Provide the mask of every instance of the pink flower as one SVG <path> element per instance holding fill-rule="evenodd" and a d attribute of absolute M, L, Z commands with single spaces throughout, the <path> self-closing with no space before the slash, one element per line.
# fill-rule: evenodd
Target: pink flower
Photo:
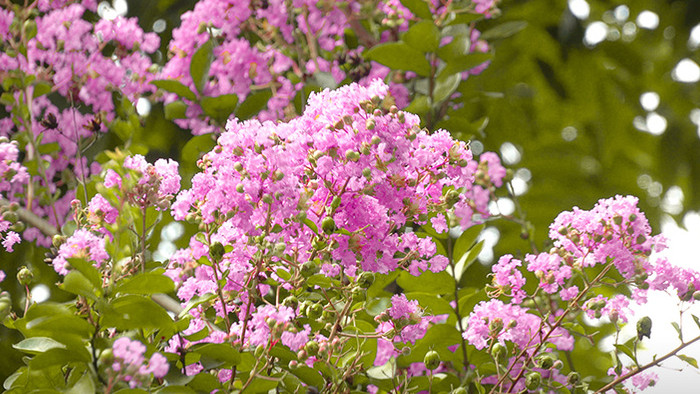
<path fill-rule="evenodd" d="M 5 234 L 2 244 L 6 251 L 11 252 L 13 252 L 13 246 L 21 241 L 20 235 L 13 231 L 9 231 L 9 232 Z"/>

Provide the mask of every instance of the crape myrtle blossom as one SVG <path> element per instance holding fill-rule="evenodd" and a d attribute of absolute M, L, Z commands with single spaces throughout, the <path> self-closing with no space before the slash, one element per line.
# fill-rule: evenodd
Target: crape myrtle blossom
<path fill-rule="evenodd" d="M 242 101 L 254 93 L 269 90 L 272 95 L 265 108 L 256 117 L 261 120 L 288 119 L 297 114 L 293 101 L 304 85 L 303 81 L 326 74 L 333 85 L 353 81 L 366 86 L 378 77 L 390 81 L 390 90 L 398 107 L 403 108 L 410 102 L 408 89 L 402 83 L 415 79 L 414 73 L 395 73 L 389 68 L 378 63 L 364 60 L 361 55 L 363 49 L 379 42 L 395 41 L 398 33 L 408 30 L 408 21 L 417 18 L 397 0 L 383 0 L 375 7 L 368 7 L 365 2 L 353 0 L 333 1 L 297 0 L 293 1 L 271 0 L 262 8 L 250 1 L 204 0 L 197 3 L 193 10 L 182 14 L 180 27 L 173 30 L 173 39 L 169 45 L 170 58 L 158 78 L 179 80 L 199 95 L 212 97 L 234 93 Z M 199 105 L 187 99 L 186 119 L 176 119 L 176 123 L 196 135 L 221 131 L 219 126 L 209 119 Z M 214 38 L 218 43 L 213 49 L 213 60 L 208 72 L 208 78 L 201 90 L 195 86 L 190 74 L 191 58 L 198 49 Z M 363 29 L 358 35 L 360 42 L 358 48 L 351 48 L 345 41 L 345 31 Z M 378 40 L 358 22 L 382 20 L 382 25 L 373 30 L 382 31 Z M 468 50 L 485 52 L 489 46 L 482 40 L 478 40 L 478 32 Z M 434 14 L 443 14 L 448 8 L 440 1 L 433 1 L 428 4 Z M 166 104 L 176 100 L 176 95 L 168 93 L 163 98 Z M 247 39 L 251 34 L 261 39 L 254 45 Z M 299 53 L 297 47 L 301 42 L 309 51 Z M 298 56 L 288 56 L 295 51 Z"/>
<path fill-rule="evenodd" d="M 601 200 L 589 211 L 575 208 L 570 212 L 562 212 L 550 227 L 550 236 L 555 242 L 550 252 L 526 255 L 522 261 L 510 255 L 503 256 L 492 268 L 491 300 L 478 303 L 471 313 L 463 337 L 478 349 L 484 349 L 498 343 L 513 342 L 521 356 L 508 358 L 510 378 L 522 377 L 523 362 L 534 358 L 546 348 L 541 343 L 544 338 L 555 346 L 555 350 L 570 350 L 573 346 L 573 337 L 561 325 L 562 317 L 573 312 L 583 312 L 591 319 L 605 318 L 614 323 L 627 323 L 631 314 L 631 303 L 645 303 L 647 291 L 674 289 L 682 301 L 692 301 L 700 283 L 700 272 L 672 266 L 665 258 L 656 259 L 652 253 L 666 248 L 663 236 L 653 236 L 647 219 L 637 206 L 638 199 L 632 197 L 618 196 Z M 591 290 L 602 285 L 605 276 L 607 285 L 618 287 L 632 286 L 631 295 L 619 294 L 607 297 Z M 539 283 L 533 294 L 526 293 L 526 280 L 521 270 L 524 260 L 527 271 L 532 272 Z M 541 307 L 529 309 L 522 306 L 540 302 L 534 296 L 545 292 L 549 303 L 546 323 Z M 646 387 L 649 381 L 639 377 L 633 384 Z M 483 382 L 493 384 L 503 380 L 488 376 Z M 595 266 L 599 268 L 593 276 L 589 276 L 588 268 Z M 584 275 L 585 288 L 574 285 Z M 617 271 L 617 276 L 606 277 L 606 272 Z M 524 384 L 522 378 L 513 384 L 518 388 Z M 510 303 L 503 302 L 506 297 Z"/>
<path fill-rule="evenodd" d="M 120 337 L 113 343 L 112 350 L 114 359 L 111 373 L 114 374 L 113 379 L 120 380 L 128 383 L 131 388 L 143 386 L 148 386 L 153 378 L 161 379 L 166 375 L 169 369 L 169 365 L 166 358 L 159 353 L 153 353 L 147 362 L 144 354 L 147 347 L 137 340 L 131 340 L 126 337 Z"/>
<path fill-rule="evenodd" d="M 96 24 L 89 21 L 97 9 L 97 1 L 41 0 L 32 4 L 33 12 L 14 13 L 6 10 L 0 11 L 0 73 L 20 79 L 31 76 L 36 81 L 25 89 L 10 86 L 8 93 L 12 94 L 16 104 L 5 107 L 9 116 L 0 120 L 0 135 L 11 138 L 27 138 L 35 141 L 39 148 L 38 153 L 32 144 L 27 145 L 24 161 L 40 161 L 40 174 L 33 173 L 30 180 L 38 194 L 26 193 L 9 198 L 59 228 L 70 213 L 70 201 L 76 197 L 74 191 L 61 192 L 60 185 L 71 184 L 99 172 L 99 165 L 90 162 L 79 153 L 107 129 L 106 124 L 115 118 L 114 92 L 132 102 L 156 89 L 150 82 L 153 78 L 152 62 L 147 54 L 152 53 L 159 47 L 159 37 L 154 33 L 146 33 L 139 27 L 135 18 L 100 19 Z M 48 247 L 51 241 L 36 228 L 29 228 L 23 232 L 23 238 Z M 57 196 L 47 204 L 39 195 Z M 56 106 L 55 102 L 67 102 L 68 106 Z M 15 110 L 22 107 L 29 110 L 25 112 Z M 56 144 L 57 148 L 43 149 Z"/>
<path fill-rule="evenodd" d="M 25 167 L 18 162 L 19 154 L 19 150 L 16 141 L 8 142 L 6 138 L 0 138 L 0 197 L 7 199 L 14 199 L 15 194 L 21 194 L 30 177 Z M 0 218 L 0 233 L 2 236 L 2 246 L 7 252 L 12 252 L 14 245 L 21 241 L 19 234 L 13 230 L 21 231 L 17 228 L 18 218 L 14 210 L 18 204 L 11 204 L 2 214 Z"/>
<path fill-rule="evenodd" d="M 323 266 L 326 274 L 356 277 L 364 271 L 385 273 L 404 268 L 415 275 L 427 270 L 440 273 L 447 265 L 447 258 L 437 254 L 433 240 L 400 231 L 406 225 L 425 225 L 431 216 L 448 216 L 453 225 L 472 222 L 478 219 L 456 217 L 457 212 L 474 212 L 475 202 L 463 196 L 474 188 L 474 174 L 478 166 L 467 146 L 441 131 L 430 134 L 419 128 L 417 116 L 399 110 L 388 101 L 388 86 L 379 80 L 366 87 L 355 84 L 311 95 L 303 115 L 286 123 L 231 120 L 214 149 L 198 161 L 201 172 L 193 176 L 191 188 L 180 192 L 171 208 L 175 219 L 197 223 L 208 232 L 192 238 L 189 248 L 176 253 L 170 264 L 168 273 L 178 284 L 178 295 L 183 302 L 217 289 L 216 277 L 225 272 L 225 306 L 219 297 L 211 302 L 221 317 L 225 311 L 237 314 L 239 323 L 231 324 L 231 338 L 244 338 L 244 346 L 257 346 L 271 340 L 270 331 L 262 324 L 277 313 L 283 313 L 274 321 L 289 323 L 312 312 L 307 308 L 294 312 L 278 305 L 271 316 L 248 301 L 250 296 L 266 295 L 271 287 L 260 282 L 283 271 L 293 276 L 302 265 L 316 271 Z M 405 314 L 416 309 L 414 303 L 397 296 L 389 319 L 409 320 Z M 407 341 L 422 337 L 430 321 L 418 316 L 416 333 L 403 329 Z M 289 324 L 298 332 L 293 340 L 286 334 L 279 338 L 292 349 L 305 328 Z M 200 264 L 203 258 L 218 264 Z M 315 260 L 314 256 L 323 257 L 324 265 Z"/>
<path fill-rule="evenodd" d="M 93 263 L 98 268 L 109 259 L 109 255 L 105 249 L 105 239 L 85 229 L 78 229 L 59 246 L 58 251 L 58 255 L 53 259 L 52 264 L 57 273 L 64 275 L 68 275 L 69 266 L 68 259 L 75 258 L 82 258 Z"/>

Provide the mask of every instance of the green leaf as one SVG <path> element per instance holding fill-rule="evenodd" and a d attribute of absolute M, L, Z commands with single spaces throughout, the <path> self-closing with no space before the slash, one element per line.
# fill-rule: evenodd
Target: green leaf
<path fill-rule="evenodd" d="M 433 94 L 433 103 L 439 103 L 449 98 L 457 89 L 462 79 L 460 74 L 456 73 L 451 75 L 443 76 L 437 78 L 436 83 Z"/>
<path fill-rule="evenodd" d="M 627 346 L 619 344 L 615 344 L 616 349 L 621 352 L 628 356 L 632 361 L 635 361 L 635 356 L 632 350 Z"/>
<path fill-rule="evenodd" d="M 85 348 L 79 349 L 70 349 L 54 348 L 35 356 L 29 363 L 30 368 L 35 369 L 41 369 L 55 365 L 66 365 L 72 362 L 91 362 L 90 355 Z"/>
<path fill-rule="evenodd" d="M 470 53 L 470 54 L 459 56 L 449 61 L 439 75 L 439 78 L 469 70 L 489 60 L 493 57 L 493 53 Z"/>
<path fill-rule="evenodd" d="M 151 82 L 158 88 L 159 88 L 168 92 L 177 94 L 181 98 L 185 98 L 189 100 L 194 102 L 197 98 L 194 92 L 193 92 L 186 86 L 180 82 L 175 80 L 169 79 L 164 80 L 155 80 Z"/>
<path fill-rule="evenodd" d="M 87 339 L 94 333 L 94 326 L 89 323 L 84 319 L 72 314 L 68 315 L 64 314 L 57 314 L 35 319 L 27 323 L 26 329 L 31 331 L 33 333 L 55 332 L 63 334 L 66 333 L 79 335 L 81 337 Z"/>
<path fill-rule="evenodd" d="M 167 386 L 155 392 L 158 394 L 194 394 L 197 392 L 192 389 L 186 386 Z"/>
<path fill-rule="evenodd" d="M 182 149 L 181 155 L 182 161 L 195 162 L 204 154 L 212 150 L 216 146 L 216 142 L 213 138 L 211 134 L 207 134 L 203 135 L 195 136 L 189 139 Z"/>
<path fill-rule="evenodd" d="M 114 300 L 108 305 L 112 308 L 105 308 L 103 314 L 103 322 L 102 326 L 111 327 L 124 330 L 148 328 L 163 329 L 172 326 L 173 322 L 165 310 L 149 298 L 139 295 L 125 295 Z"/>
<path fill-rule="evenodd" d="M 60 145 L 56 142 L 52 142 L 54 143 L 49 143 L 40 145 L 38 148 L 39 154 L 40 152 L 43 156 L 44 155 L 59 151 L 61 149 Z"/>
<path fill-rule="evenodd" d="M 34 87 L 33 98 L 41 97 L 42 96 L 48 94 L 51 90 L 51 86 L 53 86 L 46 82 L 38 82 Z"/>
<path fill-rule="evenodd" d="M 482 240 L 461 257 L 455 266 L 455 277 L 458 282 L 464 274 L 477 258 L 481 252 L 484 245 L 484 241 Z"/>
<path fill-rule="evenodd" d="M 183 119 L 187 117 L 186 112 L 188 106 L 182 101 L 178 100 L 167 104 L 164 107 L 164 115 L 167 120 L 179 119 Z"/>
<path fill-rule="evenodd" d="M 264 379 L 260 377 L 260 375 L 253 379 L 250 385 L 246 388 L 245 393 L 267 393 L 271 390 L 275 389 L 279 383 L 279 378 L 281 378 L 282 374 L 273 374 L 273 378 L 268 378 Z"/>
<path fill-rule="evenodd" d="M 390 42 L 377 45 L 366 51 L 364 54 L 364 59 L 372 60 L 396 70 L 400 70 L 413 71 L 422 76 L 429 76 L 431 69 L 430 64 L 423 54 L 419 51 L 402 42 Z"/>
<path fill-rule="evenodd" d="M 455 243 L 453 250 L 453 259 L 458 260 L 470 249 L 472 248 L 478 237 L 485 227 L 485 223 L 480 225 L 472 226 L 463 232 L 458 238 Z"/>
<path fill-rule="evenodd" d="M 332 279 L 329 277 L 323 274 L 315 274 L 310 277 L 306 282 L 307 286 L 318 286 L 322 288 L 330 288 L 332 285 Z"/>
<path fill-rule="evenodd" d="M 438 273 L 427 271 L 418 276 L 414 276 L 407 272 L 404 271 L 400 273 L 396 283 L 407 292 L 419 292 L 431 294 L 449 294 L 454 293 L 455 285 L 455 281 L 445 270 Z"/>
<path fill-rule="evenodd" d="M 403 35 L 402 40 L 410 46 L 424 53 L 427 52 L 435 52 L 438 48 L 440 41 L 440 32 L 437 27 L 432 21 L 425 20 L 415 24 Z"/>
<path fill-rule="evenodd" d="M 218 122 L 223 125 L 236 108 L 238 101 L 237 95 L 233 94 L 227 94 L 214 97 L 203 97 L 200 102 L 200 104 L 206 115 L 214 119 Z"/>
<path fill-rule="evenodd" d="M 497 39 L 501 39 L 509 37 L 519 32 L 527 27 L 528 23 L 524 21 L 509 21 L 511 22 L 506 22 L 486 31 L 481 34 L 480 38 L 484 40 L 489 41 Z"/>
<path fill-rule="evenodd" d="M 423 0 L 401 0 L 401 3 L 407 8 L 415 15 L 423 19 L 432 20 L 432 13 L 427 3 Z"/>
<path fill-rule="evenodd" d="M 272 96 L 272 90 L 266 89 L 261 91 L 249 94 L 244 101 L 240 104 L 235 112 L 236 117 L 240 120 L 246 120 L 256 115 L 267 106 L 268 101 Z"/>
<path fill-rule="evenodd" d="M 13 344 L 12 347 L 23 352 L 30 354 L 37 354 L 45 352 L 51 349 L 57 348 L 64 349 L 65 345 L 53 339 L 46 337 L 34 337 L 32 338 L 25 339 L 16 344 Z"/>
<path fill-rule="evenodd" d="M 678 354 L 676 356 L 687 363 L 698 369 L 698 364 L 695 358 L 687 356 L 688 355 Z"/>
<path fill-rule="evenodd" d="M 241 361 L 241 354 L 229 344 L 206 343 L 195 345 L 189 351 L 197 353 L 201 356 L 200 361 L 206 369 L 211 368 L 225 366 L 226 368 L 238 365 Z"/>
<path fill-rule="evenodd" d="M 194 297 L 189 301 L 183 310 L 179 315 L 179 319 L 186 315 L 188 311 L 195 307 L 208 302 L 216 298 L 218 296 L 213 293 L 207 293 L 200 296 Z"/>
<path fill-rule="evenodd" d="M 204 392 L 209 393 L 214 392 L 221 389 L 221 384 L 218 380 L 217 377 L 211 374 L 207 371 L 203 371 L 195 376 L 187 385 L 198 392 Z"/>
<path fill-rule="evenodd" d="M 164 275 L 152 272 L 145 273 L 142 273 L 125 280 L 118 286 L 114 290 L 115 293 L 130 294 L 141 294 L 148 295 L 158 293 L 169 293 L 174 291 L 175 286 L 173 280 Z"/>
<path fill-rule="evenodd" d="M 671 324 L 674 328 L 678 334 L 680 340 L 683 341 L 683 336 L 682 331 L 679 324 L 676 322 L 671 322 Z"/>
<path fill-rule="evenodd" d="M 59 285 L 59 288 L 66 291 L 77 295 L 81 295 L 94 300 L 98 299 L 97 290 L 89 280 L 79 271 L 70 271 L 64 279 L 63 283 Z"/>
<path fill-rule="evenodd" d="M 210 67 L 213 60 L 213 48 L 214 44 L 212 40 L 209 40 L 199 48 L 197 50 L 192 56 L 190 67 L 190 74 L 193 81 L 198 92 L 202 93 L 208 77 Z"/>
<path fill-rule="evenodd" d="M 700 328 L 700 318 L 699 318 L 696 316 L 692 314 L 691 315 L 692 317 L 698 327 Z"/>
<path fill-rule="evenodd" d="M 325 382 L 323 378 L 320 373 L 316 370 L 309 367 L 305 365 L 299 365 L 297 368 L 292 370 L 291 373 L 299 378 L 303 382 L 311 386 L 315 386 L 317 388 L 321 388 L 325 386 Z"/>
<path fill-rule="evenodd" d="M 103 284 L 102 277 L 100 273 L 94 265 L 83 258 L 71 258 L 67 260 L 67 261 L 72 268 L 78 271 L 84 275 L 96 289 L 101 289 Z"/>

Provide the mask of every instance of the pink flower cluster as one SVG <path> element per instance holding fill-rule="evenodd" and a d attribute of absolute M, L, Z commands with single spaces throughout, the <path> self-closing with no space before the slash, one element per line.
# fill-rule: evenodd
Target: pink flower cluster
<path fill-rule="evenodd" d="M 16 142 L 9 142 L 5 139 L 4 141 L 0 141 L 0 197 L 7 199 L 14 199 L 15 195 L 22 192 L 29 179 L 29 175 L 26 168 L 18 162 L 19 154 L 19 150 Z M 19 234 L 10 228 L 17 222 L 16 214 L 12 212 L 6 212 L 0 218 L 0 232 L 2 235 L 2 245 L 8 252 L 12 252 L 14 245 L 21 241 Z"/>
<path fill-rule="evenodd" d="M 108 169 L 104 176 L 104 187 L 120 189 L 126 198 L 126 201 L 142 209 L 152 206 L 161 211 L 169 208 L 172 197 L 180 190 L 180 182 L 181 178 L 178 172 L 179 163 L 171 159 L 159 159 L 153 164 L 148 163 L 142 155 L 135 155 L 124 158 L 123 168 L 130 171 L 123 176 L 112 169 Z M 115 216 L 113 208 L 105 206 L 106 201 L 95 202 L 95 209 L 102 208 L 103 215 L 110 214 L 110 219 Z"/>
<path fill-rule="evenodd" d="M 78 229 L 60 245 L 57 256 L 53 259 L 52 264 L 57 273 L 67 276 L 69 268 L 68 259 L 75 258 L 81 258 L 93 262 L 96 267 L 99 267 L 110 258 L 109 254 L 105 251 L 105 239 L 85 229 Z"/>
<path fill-rule="evenodd" d="M 153 353 L 147 364 L 144 355 L 147 347 L 137 340 L 131 340 L 126 337 L 119 337 L 113 344 L 112 350 L 115 359 L 112 365 L 112 370 L 115 374 L 117 379 L 128 383 L 131 388 L 147 385 L 149 385 L 153 377 L 160 379 L 166 375 L 169 369 L 169 365 L 166 358 L 159 353 Z"/>
<path fill-rule="evenodd" d="M 271 89 L 272 97 L 257 118 L 261 120 L 287 119 L 296 114 L 293 104 L 294 98 L 300 93 L 305 81 L 313 75 L 327 74 L 331 85 L 354 81 L 366 86 L 376 78 L 387 79 L 392 72 L 388 67 L 362 59 L 362 50 L 379 42 L 396 41 L 399 31 L 404 32 L 408 27 L 408 21 L 414 19 L 414 15 L 397 0 L 381 0 L 377 8 L 369 7 L 361 1 L 351 0 L 320 2 L 313 0 L 296 0 L 292 1 L 272 0 L 261 7 L 249 1 L 205 0 L 198 2 L 193 11 L 183 13 L 181 26 L 173 31 L 173 39 L 169 46 L 171 57 L 159 77 L 178 80 L 197 92 L 190 75 L 191 59 L 196 50 L 212 38 L 221 43 L 213 49 L 214 58 L 209 71 L 209 77 L 200 95 L 211 97 L 234 93 L 241 101 L 257 91 Z M 175 123 L 197 135 L 219 131 L 218 127 L 211 122 L 199 105 L 192 103 L 187 108 L 187 119 L 178 119 Z M 410 101 L 408 89 L 400 83 L 392 82 L 390 88 L 398 107 L 404 108 Z M 382 31 L 378 38 L 364 28 L 360 22 L 366 20 L 372 24 L 377 12 L 383 17 L 382 27 L 368 29 Z M 362 45 L 352 49 L 345 41 L 345 30 L 363 30 L 358 35 Z M 485 52 L 488 47 L 483 40 L 478 41 L 478 30 L 469 50 Z M 448 9 L 439 1 L 432 1 L 429 5 L 434 13 L 444 13 Z M 296 47 L 301 42 L 308 46 L 308 53 L 300 53 Z M 398 80 L 414 78 L 414 73 L 401 73 Z M 252 34 L 261 39 L 253 46 L 247 38 Z M 175 95 L 166 94 L 165 103 L 175 100 Z M 491 7 L 481 8 L 485 14 Z"/>
<path fill-rule="evenodd" d="M 428 269 L 437 272 L 444 270 L 448 259 L 438 254 L 432 240 L 400 231 L 405 225 L 425 225 L 431 216 L 451 218 L 451 226 L 461 223 L 465 227 L 471 225 L 474 202 L 466 196 L 474 187 L 474 175 L 478 166 L 466 144 L 452 139 L 445 130 L 430 134 L 419 128 L 417 116 L 382 104 L 388 90 L 386 84 L 376 81 L 366 88 L 356 84 L 312 95 L 304 115 L 287 123 L 229 121 L 227 132 L 219 137 L 217 146 L 197 163 L 203 171 L 193 176 L 191 188 L 180 192 L 172 206 L 173 217 L 201 223 L 201 228 L 209 228 L 211 243 L 218 242 L 231 250 L 222 255 L 218 268 L 195 262 L 213 252 L 197 237 L 192 238 L 189 248 L 178 252 L 171 261 L 169 274 L 181 285 L 177 293 L 185 303 L 196 294 L 206 294 L 217 288 L 215 270 L 226 273 L 225 292 L 232 292 L 226 310 L 236 312 L 242 322 L 249 312 L 244 306 L 252 278 L 267 278 L 269 271 L 295 273 L 295 267 L 313 263 L 313 256 L 319 255 L 336 266 L 326 266 L 328 274 L 360 275 L 360 270 L 385 273 L 402 268 L 416 274 Z M 398 298 L 393 314 L 405 310 Z M 270 287 L 260 284 L 256 290 L 265 295 Z M 232 334 L 240 338 L 239 327 L 234 325 Z M 469 212 L 469 217 L 453 217 L 459 212 Z M 219 313 L 224 309 L 217 303 Z"/>
<path fill-rule="evenodd" d="M 10 116 L 0 119 L 0 135 L 12 138 L 19 133 L 25 133 L 40 146 L 58 145 L 41 154 L 28 144 L 25 160 L 39 160 L 49 165 L 40 164 L 45 174 L 35 174 L 30 181 L 40 186 L 42 195 L 59 195 L 58 200 L 48 204 L 30 193 L 14 198 L 40 217 L 44 217 L 55 226 L 60 226 L 70 211 L 70 202 L 75 196 L 73 191 L 60 193 L 61 186 L 75 181 L 69 177 L 84 178 L 99 171 L 99 165 L 88 163 L 85 158 L 78 160 L 78 151 L 84 149 L 83 141 L 97 138 L 114 116 L 113 92 L 119 92 L 132 102 L 156 89 L 149 83 L 153 78 L 152 63 L 147 53 L 153 53 L 159 46 L 159 37 L 153 33 L 144 33 L 134 18 L 101 19 L 96 23 L 88 21 L 97 7 L 97 1 L 42 0 L 34 3 L 39 11 L 15 13 L 8 10 L 0 10 L 0 74 L 26 81 L 25 77 L 32 76 L 35 81 L 27 88 L 10 89 L 17 104 L 5 107 Z M 29 241 L 36 240 L 41 246 L 50 246 L 50 239 L 35 228 L 28 228 L 22 236 Z M 29 107 L 29 119 L 19 118 L 24 116 L 13 110 L 21 106 Z M 61 109 L 55 102 L 66 102 L 69 108 Z"/>

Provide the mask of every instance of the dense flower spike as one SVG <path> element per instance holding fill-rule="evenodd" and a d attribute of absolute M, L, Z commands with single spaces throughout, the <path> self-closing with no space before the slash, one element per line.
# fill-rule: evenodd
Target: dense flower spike
<path fill-rule="evenodd" d="M 173 217 L 202 223 L 209 231 L 211 243 L 208 249 L 200 237 L 193 238 L 189 249 L 181 252 L 171 262 L 171 276 L 182 282 L 178 294 L 184 302 L 216 289 L 217 270 L 228 274 L 224 290 L 240 292 L 255 278 L 267 271 L 282 270 L 294 276 L 295 266 L 318 265 L 316 256 L 321 257 L 325 274 L 334 278 L 343 275 L 357 276 L 362 271 L 386 273 L 402 268 L 416 275 L 425 270 L 440 272 L 447 266 L 447 258 L 437 254 L 433 241 L 400 231 L 405 225 L 425 225 L 430 217 L 447 217 L 459 224 L 450 212 L 474 212 L 461 206 L 474 206 L 474 202 L 460 195 L 472 190 L 476 165 L 466 145 L 454 140 L 443 130 L 430 135 L 419 128 L 417 117 L 383 102 L 389 88 L 378 80 L 366 88 L 356 84 L 312 95 L 304 115 L 287 123 L 229 121 L 228 131 L 220 136 L 216 147 L 198 162 L 203 171 L 192 179 L 192 189 L 181 191 L 172 207 Z M 252 333 L 242 333 L 242 325 L 233 325 L 231 334 L 246 339 L 246 345 L 266 344 L 268 329 L 254 325 L 259 312 L 239 305 L 252 295 L 248 290 L 226 300 L 226 307 L 217 306 L 219 311 L 234 309 L 242 321 L 251 315 Z M 389 313 L 392 319 L 407 319 L 404 312 L 413 304 L 396 299 Z M 188 267 L 208 252 L 211 259 L 220 264 L 219 268 L 201 265 L 193 270 Z M 216 251 L 214 242 L 223 244 L 230 249 Z M 264 296 L 266 289 L 263 285 L 257 289 Z M 413 325 L 422 320 L 417 314 Z"/>
<path fill-rule="evenodd" d="M 397 0 L 380 1 L 377 9 L 362 0 L 320 1 L 304 0 L 286 1 L 278 0 L 268 1 L 261 7 L 254 1 L 202 0 L 192 10 L 183 14 L 181 26 L 173 31 L 173 39 L 169 46 L 171 56 L 161 73 L 160 78 L 179 80 L 202 96 L 216 97 L 233 93 L 242 101 L 257 92 L 272 91 L 266 108 L 256 117 L 261 120 L 287 119 L 296 114 L 294 99 L 302 92 L 303 82 L 313 77 L 320 81 L 329 80 L 321 86 L 335 85 L 352 81 L 367 85 L 377 78 L 386 79 L 396 103 L 401 109 L 409 103 L 409 91 L 400 81 L 408 82 L 416 76 L 412 73 L 396 73 L 381 64 L 363 59 L 361 53 L 365 46 L 371 46 L 379 42 L 396 41 L 398 33 L 407 31 L 409 20 L 415 19 L 414 15 Z M 187 106 L 187 119 L 177 119 L 176 124 L 191 130 L 195 135 L 221 131 L 220 126 L 208 116 L 197 102 Z M 219 43 L 213 48 L 213 60 L 203 85 L 197 86 L 190 74 L 192 59 L 196 51 L 210 41 Z M 472 29 L 474 36 L 469 51 L 487 52 L 488 46 L 484 40 L 478 40 L 479 31 Z M 433 0 L 427 4 L 435 15 L 444 15 L 448 8 L 443 1 Z M 345 34 L 348 29 L 356 30 L 361 45 L 352 48 L 345 40 Z M 289 56 L 301 42 L 310 50 Z M 491 7 L 482 5 L 475 8 L 476 12 L 486 15 Z M 246 38 L 252 34 L 261 39 L 253 46 Z M 382 20 L 381 26 L 367 28 L 362 22 L 373 24 L 375 20 Z M 175 100 L 174 94 L 166 94 L 165 103 Z M 374 29 L 382 32 L 377 38 Z M 486 65 L 480 65 L 476 69 L 483 70 Z"/>

